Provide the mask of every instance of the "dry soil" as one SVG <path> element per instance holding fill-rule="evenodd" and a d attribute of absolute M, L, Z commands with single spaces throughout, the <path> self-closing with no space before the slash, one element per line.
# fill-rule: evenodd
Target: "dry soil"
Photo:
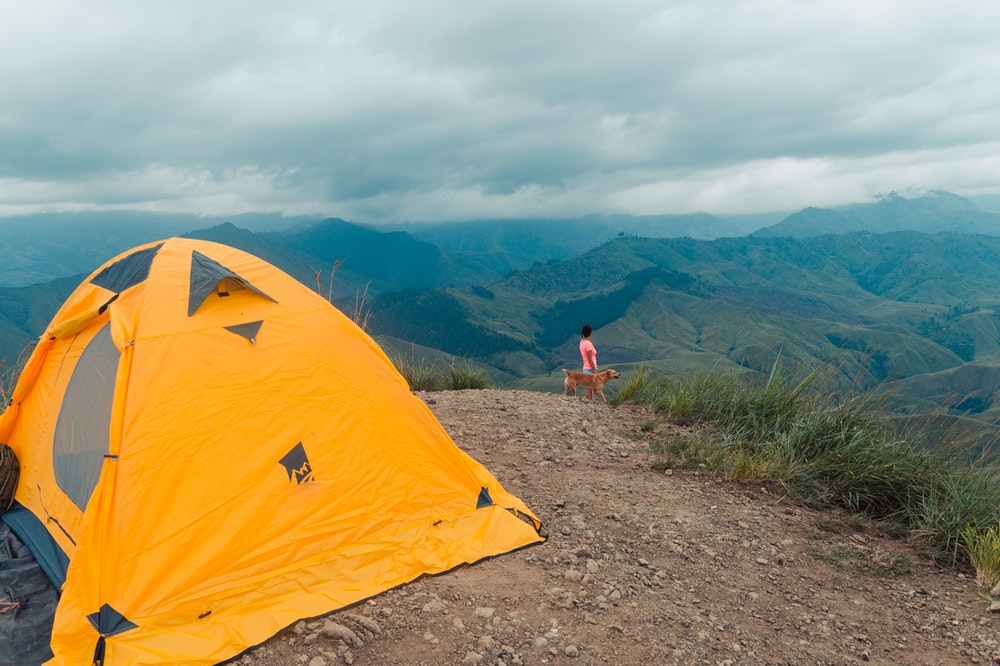
<path fill-rule="evenodd" d="M 328 616 L 305 621 L 232 661 L 238 665 L 307 666 L 413 664 L 515 665 L 654 664 L 905 664 L 909 665 L 1000 664 L 1000 614 L 992 613 L 971 572 L 939 567 L 911 546 L 855 519 L 806 508 L 759 484 L 737 484 L 693 471 L 654 471 L 649 446 L 653 417 L 644 411 L 535 392 L 484 390 L 421 394 L 458 445 L 486 466 L 509 491 L 522 498 L 542 520 L 548 542 L 438 576 L 424 578 Z"/>

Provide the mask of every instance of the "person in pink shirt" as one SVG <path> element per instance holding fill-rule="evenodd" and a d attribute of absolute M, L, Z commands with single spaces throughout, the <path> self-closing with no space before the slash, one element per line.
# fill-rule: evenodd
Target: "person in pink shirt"
<path fill-rule="evenodd" d="M 583 361 L 583 372 L 591 374 L 596 374 L 598 370 L 596 349 L 590 338 L 592 334 L 592 327 L 588 324 L 584 324 L 581 334 L 582 338 L 579 347 Z M 587 400 L 593 400 L 593 389 L 588 387 L 586 395 Z"/>

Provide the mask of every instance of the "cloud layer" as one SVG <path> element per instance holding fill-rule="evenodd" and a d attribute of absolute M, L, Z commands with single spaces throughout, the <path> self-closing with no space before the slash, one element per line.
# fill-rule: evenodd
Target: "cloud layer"
<path fill-rule="evenodd" d="M 1000 40 L 1000 4 L 979 2 L 732 0 L 585 2 L 321 2 L 51 2 L 0 4 L 0 216 L 57 210 L 139 209 L 226 215 L 252 211 L 337 216 L 363 222 L 579 215 L 587 213 L 749 213 L 855 202 L 890 190 L 913 194 L 937 188 L 968 195 L 1000 191 Z"/>

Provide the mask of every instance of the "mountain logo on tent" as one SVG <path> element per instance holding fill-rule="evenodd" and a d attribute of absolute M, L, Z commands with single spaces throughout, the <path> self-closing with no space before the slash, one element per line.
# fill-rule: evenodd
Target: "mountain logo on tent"
<path fill-rule="evenodd" d="M 312 469 L 304 448 L 302 442 L 299 442 L 279 461 L 285 468 L 289 476 L 289 481 L 294 481 L 298 484 L 314 480 Z"/>

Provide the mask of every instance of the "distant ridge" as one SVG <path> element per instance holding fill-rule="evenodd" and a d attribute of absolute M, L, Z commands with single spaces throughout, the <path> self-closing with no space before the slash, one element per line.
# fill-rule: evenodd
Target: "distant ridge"
<path fill-rule="evenodd" d="M 983 210 L 970 200 L 945 192 L 935 192 L 919 198 L 907 199 L 893 192 L 870 204 L 859 204 L 831 209 L 810 207 L 788 216 L 779 223 L 754 231 L 752 237 L 777 237 L 782 236 L 798 238 L 823 235 L 864 232 L 873 233 L 884 233 L 907 230 L 928 233 L 948 232 L 969 234 L 1000 235 L 1000 214 Z"/>

